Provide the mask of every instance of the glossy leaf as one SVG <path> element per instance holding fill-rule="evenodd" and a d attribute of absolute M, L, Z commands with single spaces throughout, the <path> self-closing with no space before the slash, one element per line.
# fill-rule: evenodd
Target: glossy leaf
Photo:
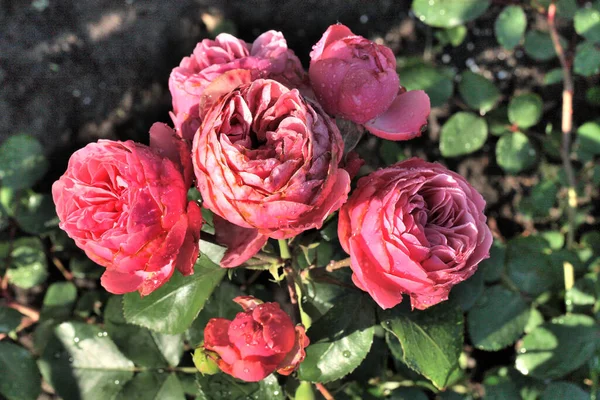
<path fill-rule="evenodd" d="M 397 338 L 401 345 L 403 355 L 402 361 L 412 369 L 426 377 L 438 388 L 442 388 L 446 386 L 451 375 L 458 367 L 458 361 L 463 342 L 463 318 L 461 310 L 453 304 L 445 302 L 423 311 L 411 312 L 408 305 L 404 302 L 392 309 L 381 312 L 381 318 L 383 327 Z"/>
<path fill-rule="evenodd" d="M 127 322 L 145 327 L 158 332 L 172 334 L 183 333 L 191 324 L 203 307 L 206 301 L 210 296 L 223 277 L 226 271 L 213 263 L 203 254 L 197 261 L 193 275 L 184 277 L 176 270 L 168 282 L 147 296 L 141 298 L 138 293 L 129 293 L 124 296 L 124 315 Z"/>
<path fill-rule="evenodd" d="M 14 189 L 22 189 L 31 187 L 40 179 L 44 176 L 48 168 L 48 161 L 44 155 L 42 146 L 37 139 L 28 135 L 21 134 L 10 136 L 0 147 L 0 179 L 2 186 Z"/>
<path fill-rule="evenodd" d="M 511 174 L 516 174 L 531 167 L 536 161 L 536 153 L 535 149 L 532 145 L 527 136 L 520 132 L 514 132 L 502 136 L 496 145 L 496 160 L 499 166 L 505 171 Z"/>
<path fill-rule="evenodd" d="M 526 93 L 515 96 L 511 99 L 508 106 L 508 118 L 511 123 L 514 124 L 523 129 L 528 128 L 537 124 L 541 118 L 542 114 L 543 102 L 540 96 L 534 93 Z"/>
<path fill-rule="evenodd" d="M 468 313 L 468 331 L 474 346 L 480 349 L 490 351 L 496 351 L 508 346 L 516 341 L 523 333 L 529 318 L 529 306 L 518 293 L 512 292 L 498 285 L 485 291 L 476 304 Z"/>
<path fill-rule="evenodd" d="M 532 235 L 525 237 L 517 237 L 510 240 L 508 244 L 506 260 L 507 274 L 514 284 L 523 292 L 535 295 L 539 294 L 559 284 L 562 280 L 562 265 L 557 265 L 551 262 L 551 257 L 548 253 L 548 242 L 541 237 Z"/>
<path fill-rule="evenodd" d="M 105 328 L 109 336 L 123 353 L 127 357 L 140 366 L 156 368 L 160 367 L 177 366 L 181 358 L 183 351 L 183 340 L 182 335 L 171 335 L 154 332 L 139 326 L 128 324 L 123 316 L 122 303 L 122 296 L 111 296 L 107 304 L 104 312 Z"/>
<path fill-rule="evenodd" d="M 598 44 L 589 41 L 585 41 L 577 46 L 574 60 L 573 69 L 575 73 L 585 76 L 591 76 L 600 73 L 600 49 L 598 49 Z"/>
<path fill-rule="evenodd" d="M 31 191 L 27 191 L 29 192 L 22 196 L 16 210 L 15 217 L 19 227 L 26 232 L 34 235 L 46 233 L 51 230 L 57 228 L 59 221 L 55 210 L 55 206 L 51 196 L 46 194 L 38 194 Z"/>
<path fill-rule="evenodd" d="M 600 329 L 592 318 L 585 315 L 572 314 L 559 317 L 538 327 L 524 337 L 516 358 L 516 367 L 522 374 L 544 379 L 553 379 L 562 377 L 584 364 L 593 354 L 599 343 L 598 338 Z"/>
<path fill-rule="evenodd" d="M 592 8 L 581 8 L 576 13 L 574 19 L 574 26 L 577 33 L 593 43 L 600 43 L 600 11 Z"/>
<path fill-rule="evenodd" d="M 460 25 L 472 20 L 483 14 L 488 8 L 491 2 L 490 0 L 463 0 L 459 1 L 453 0 L 414 0 L 412 4 L 413 11 L 421 21 L 431 26 L 437 27 L 448 28 Z"/>
<path fill-rule="evenodd" d="M 373 341 L 375 318 L 374 304 L 364 295 L 352 294 L 338 300 L 334 306 L 309 329 L 307 333 L 312 343 L 306 349 L 306 358 L 300 365 L 297 376 L 300 380 L 325 383 L 339 379 L 350 373 L 362 362 L 369 352 Z"/>
<path fill-rule="evenodd" d="M 59 320 L 63 320 L 69 317 L 77 298 L 77 289 L 72 282 L 56 282 L 49 286 L 44 297 L 41 313 L 41 318 L 53 318 Z"/>
<path fill-rule="evenodd" d="M 8 307 L 0 306 L 0 333 L 8 333 L 16 329 L 20 325 L 21 321 L 24 316 L 16 310 Z"/>
<path fill-rule="evenodd" d="M 401 69 L 399 74 L 401 85 L 408 90 L 424 90 L 430 98 L 432 108 L 441 106 L 447 102 L 453 92 L 453 82 L 450 76 L 447 75 L 444 70 L 428 64 L 417 63 L 408 66 Z"/>
<path fill-rule="evenodd" d="M 590 395 L 580 387 L 572 383 L 568 382 L 551 382 L 546 388 L 542 394 L 540 400 L 562 400 L 566 399 L 573 400 L 590 400 Z"/>
<path fill-rule="evenodd" d="M 472 108 L 479 110 L 480 114 L 484 114 L 492 109 L 500 98 L 500 92 L 492 82 L 481 75 L 472 72 L 467 70 L 461 74 L 462 78 L 458 88 L 462 98 Z"/>
<path fill-rule="evenodd" d="M 527 21 L 525 13 L 521 7 L 514 5 L 504 8 L 495 21 L 495 34 L 498 41 L 504 48 L 511 50 L 521 42 L 527 26 Z"/>
<path fill-rule="evenodd" d="M 272 374 L 259 382 L 253 382 L 251 383 L 242 381 L 225 374 L 218 374 L 211 376 L 198 376 L 197 382 L 200 389 L 200 395 L 198 398 L 204 400 L 246 400 L 250 399 L 263 400 L 284 400 L 285 398 L 283 391 L 278 382 L 276 377 Z"/>
<path fill-rule="evenodd" d="M 525 37 L 524 48 L 527 55 L 537 61 L 547 61 L 556 57 L 556 52 L 551 38 L 549 33 L 535 30 L 531 30 L 526 33 Z M 569 43 L 561 36 L 559 36 L 559 41 L 565 49 Z"/>
<path fill-rule="evenodd" d="M 116 400 L 145 400 L 149 399 L 164 400 L 185 400 L 185 394 L 178 378 L 174 373 L 141 372 L 123 386 L 123 390 L 116 396 Z"/>
<path fill-rule="evenodd" d="M 112 398 L 119 393 L 123 385 L 133 377 L 134 364 L 123 355 L 112 341 L 99 327 L 78 322 L 65 322 L 55 328 L 54 333 L 47 345 L 39 362 L 40 369 L 44 378 L 64 400 L 104 400 L 108 398 Z"/>
<path fill-rule="evenodd" d="M 2 341 L 0 344 L 0 372 L 0 395 L 4 396 L 7 400 L 35 400 L 41 392 L 41 379 L 39 370 L 30 352 L 22 347 L 10 342 Z"/>
<path fill-rule="evenodd" d="M 487 124 L 484 119 L 479 117 L 474 114 L 466 112 L 457 112 L 443 125 L 440 136 L 440 148 L 441 154 L 445 157 L 455 157 L 472 153 L 480 149 L 486 141 L 488 135 Z"/>
<path fill-rule="evenodd" d="M 44 282 L 48 276 L 46 255 L 41 240 L 36 237 L 23 237 L 14 241 L 11 253 L 11 263 L 7 272 L 9 282 L 24 289 L 28 289 Z"/>

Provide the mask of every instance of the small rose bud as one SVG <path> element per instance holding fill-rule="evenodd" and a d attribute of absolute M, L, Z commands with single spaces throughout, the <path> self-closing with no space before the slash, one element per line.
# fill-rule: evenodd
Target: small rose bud
<path fill-rule="evenodd" d="M 194 350 L 193 359 L 194 364 L 199 371 L 204 375 L 213 375 L 219 372 L 219 368 L 217 362 L 213 359 L 219 357 L 214 353 L 206 350 L 202 345 Z"/>

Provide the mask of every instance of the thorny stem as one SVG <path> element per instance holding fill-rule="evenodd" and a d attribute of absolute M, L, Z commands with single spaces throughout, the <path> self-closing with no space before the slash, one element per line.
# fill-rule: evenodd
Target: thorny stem
<path fill-rule="evenodd" d="M 326 400 L 335 400 L 335 399 L 331 393 L 320 383 L 315 383 L 315 386 L 316 388 Z"/>
<path fill-rule="evenodd" d="M 349 267 L 351 264 L 351 258 L 347 258 L 337 261 L 332 261 L 326 266 L 326 270 L 329 272 L 346 267 Z"/>
<path fill-rule="evenodd" d="M 575 177 L 570 159 L 570 148 L 572 125 L 573 103 L 574 87 L 570 68 L 570 64 L 567 60 L 564 50 L 560 42 L 555 22 L 556 10 L 555 0 L 553 0 L 548 9 L 548 13 L 547 18 L 550 29 L 551 38 L 562 68 L 564 84 L 562 98 L 562 121 L 561 125 L 562 135 L 562 139 L 561 156 L 566 175 L 568 185 L 567 190 L 568 199 L 567 204 L 567 217 L 568 221 L 567 240 L 567 249 L 572 249 L 574 243 L 575 225 L 575 211 L 577 207 L 577 199 Z M 563 266 L 565 281 L 565 301 L 567 312 L 572 312 L 571 290 L 574 279 L 574 274 L 572 265 L 564 261 Z"/>

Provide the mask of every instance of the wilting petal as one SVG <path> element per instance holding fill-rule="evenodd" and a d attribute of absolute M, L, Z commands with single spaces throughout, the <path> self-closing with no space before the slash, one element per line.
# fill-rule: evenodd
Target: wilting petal
<path fill-rule="evenodd" d="M 424 91 L 407 91 L 397 96 L 391 106 L 382 114 L 376 118 L 364 124 L 365 128 L 375 135 L 384 139 L 397 141 L 408 140 L 421 135 L 422 130 L 426 126 L 428 117 L 430 112 L 430 99 Z"/>

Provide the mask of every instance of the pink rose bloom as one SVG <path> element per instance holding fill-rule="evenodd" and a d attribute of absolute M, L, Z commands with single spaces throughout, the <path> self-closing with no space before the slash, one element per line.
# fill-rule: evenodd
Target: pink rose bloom
<path fill-rule="evenodd" d="M 397 73 L 395 56 L 389 48 L 354 34 L 345 25 L 337 24 L 329 27 L 310 54 L 311 59 L 309 75 L 313 90 L 319 102 L 328 113 L 339 116 L 365 126 L 372 133 L 385 139 L 394 140 L 408 140 L 420 135 L 422 129 L 426 124 L 430 109 L 429 97 L 422 91 L 406 91 L 399 86 L 399 78 Z"/>
<path fill-rule="evenodd" d="M 291 90 L 276 81 L 260 79 L 236 89 L 224 96 L 209 110 L 193 143 L 192 157 L 198 188 L 202 195 L 204 206 L 223 219 L 216 218 L 217 240 L 220 236 L 229 248 L 221 265 L 228 267 L 237 266 L 257 252 L 269 237 L 278 239 L 289 238 L 309 229 L 321 227 L 325 218 L 345 202 L 350 189 L 350 178 L 347 171 L 339 167 L 343 154 L 343 142 L 338 128 L 317 104 L 302 97 L 296 88 Z"/>
<path fill-rule="evenodd" d="M 236 378 L 250 382 L 260 381 L 275 371 L 283 375 L 290 375 L 305 358 L 305 347 L 309 345 L 309 340 L 302 325 L 294 326 L 289 316 L 281 310 L 278 303 L 265 303 L 250 296 L 241 296 L 232 300 L 243 307 L 244 312 L 239 312 L 233 321 L 221 318 L 214 318 L 209 321 L 204 331 L 204 349 L 210 351 L 206 354 L 216 362 L 222 371 Z"/>
<path fill-rule="evenodd" d="M 206 89 L 211 83 L 228 71 L 241 70 L 250 71 L 250 80 L 267 77 L 278 81 L 290 87 L 304 87 L 307 78 L 300 62 L 293 52 L 287 48 L 287 44 L 282 34 L 275 31 L 268 31 L 259 36 L 251 45 L 227 33 L 219 34 L 214 40 L 206 39 L 198 43 L 191 57 L 186 57 L 181 61 L 180 66 L 173 69 L 169 81 L 169 87 L 173 101 L 173 111 L 172 118 L 176 128 L 184 138 L 191 140 L 199 126 L 205 110 L 203 97 Z M 222 86 L 222 82 L 216 86 Z M 218 96 L 212 100 L 218 100 Z M 219 91 L 226 92 L 230 90 Z M 215 97 L 211 95 L 206 97 Z"/>
<path fill-rule="evenodd" d="M 52 193 L 61 227 L 87 255 L 90 259 L 107 268 L 100 281 L 107 291 L 117 294 L 138 291 L 142 295 L 147 295 L 167 281 L 176 267 L 183 275 L 191 275 L 199 251 L 199 238 L 202 219 L 197 203 L 186 201 L 189 182 L 184 179 L 184 166 L 172 161 L 169 157 L 179 158 L 177 145 L 170 146 L 174 153 L 168 154 L 131 141 L 121 142 L 100 139 L 75 152 L 71 157 L 65 174 L 53 184 Z M 153 127 L 153 131 L 162 130 L 159 124 Z"/>
<path fill-rule="evenodd" d="M 470 277 L 476 271 L 478 263 L 488 257 L 492 239 L 491 230 L 487 227 L 484 212 L 485 202 L 481 195 L 462 177 L 439 164 L 414 158 L 374 172 L 359 180 L 357 188 L 339 213 L 338 235 L 341 245 L 350 256 L 354 283 L 369 294 L 384 309 L 393 307 L 401 302 L 403 294 L 409 294 L 413 308 L 425 309 L 447 299 L 452 286 Z"/>

